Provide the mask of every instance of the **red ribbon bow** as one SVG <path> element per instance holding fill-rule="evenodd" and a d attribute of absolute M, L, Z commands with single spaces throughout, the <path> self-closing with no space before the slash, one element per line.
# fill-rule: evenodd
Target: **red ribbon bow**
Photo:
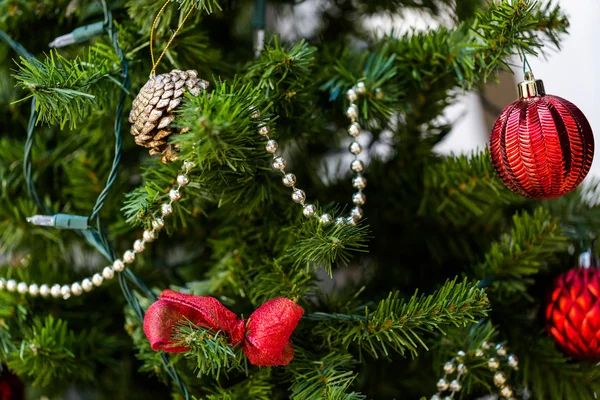
<path fill-rule="evenodd" d="M 160 295 L 158 300 L 149 307 L 144 319 L 144 331 L 154 350 L 163 350 L 169 352 L 183 352 L 189 348 L 172 343 L 173 326 L 177 323 L 187 319 L 196 325 L 208 328 L 214 331 L 221 331 L 225 332 L 231 345 L 240 345 L 251 364 L 258 366 L 271 366 L 286 365 L 293 359 L 294 353 L 293 347 L 289 339 L 304 312 L 303 308 L 290 300 L 283 298 L 276 298 L 268 301 L 253 312 L 248 320 L 238 320 L 236 315 L 214 298 L 179 293 L 171 290 L 164 290 Z"/>

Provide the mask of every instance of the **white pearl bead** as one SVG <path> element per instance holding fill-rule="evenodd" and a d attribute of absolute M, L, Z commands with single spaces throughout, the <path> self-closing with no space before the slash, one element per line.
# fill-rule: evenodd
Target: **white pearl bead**
<path fill-rule="evenodd" d="M 274 158 L 272 163 L 272 167 L 277 170 L 283 170 L 287 166 L 287 162 L 283 157 L 279 156 L 279 157 Z"/>
<path fill-rule="evenodd" d="M 443 379 L 438 380 L 437 385 L 436 385 L 438 390 L 442 392 L 447 390 L 449 385 L 447 381 L 446 380 L 442 378 Z"/>
<path fill-rule="evenodd" d="M 133 263 L 135 260 L 135 252 L 131 251 L 132 250 L 128 250 L 124 253 L 123 257 L 123 261 L 126 263 Z"/>
<path fill-rule="evenodd" d="M 63 285 L 60 289 L 60 293 L 62 297 L 66 299 L 66 298 L 70 297 L 71 293 L 71 290 L 69 285 Z"/>
<path fill-rule="evenodd" d="M 164 226 L 164 220 L 161 218 L 154 218 L 152 221 L 152 227 L 156 230 L 161 230 Z"/>
<path fill-rule="evenodd" d="M 17 288 L 17 283 L 16 281 L 11 279 L 6 282 L 6 289 L 10 292 L 14 292 Z"/>
<path fill-rule="evenodd" d="M 452 380 L 449 386 L 451 391 L 456 392 L 460 391 L 462 388 L 462 386 L 458 380 Z"/>
<path fill-rule="evenodd" d="M 320 216 L 319 220 L 322 224 L 327 225 L 331 223 L 333 219 L 332 220 L 332 216 L 326 213 L 325 213 Z"/>
<path fill-rule="evenodd" d="M 506 382 L 506 376 L 502 371 L 495 373 L 493 378 L 495 386 L 499 387 L 503 386 Z"/>
<path fill-rule="evenodd" d="M 453 363 L 450 361 L 448 362 L 446 362 L 443 368 L 445 373 L 449 374 L 453 373 L 455 371 L 455 367 Z"/>
<path fill-rule="evenodd" d="M 357 137 L 360 133 L 361 131 L 360 126 L 359 124 L 355 122 L 350 125 L 348 129 L 348 134 L 353 137 Z"/>
<path fill-rule="evenodd" d="M 495 345 L 491 342 L 485 341 L 484 343 L 483 341 L 482 347 L 484 350 L 488 350 L 489 349 L 493 346 Z"/>
<path fill-rule="evenodd" d="M 457 372 L 463 374 L 465 374 L 467 371 L 467 369 L 465 365 L 461 363 L 457 365 Z"/>
<path fill-rule="evenodd" d="M 507 385 L 500 389 L 500 395 L 505 398 L 509 398 L 512 397 L 513 392 L 511 387 L 509 386 L 511 385 Z"/>
<path fill-rule="evenodd" d="M 179 174 L 177 177 L 177 183 L 182 186 L 185 186 L 189 184 L 190 180 L 188 176 L 184 174 Z"/>
<path fill-rule="evenodd" d="M 282 179 L 283 183 L 286 187 L 290 187 L 294 186 L 296 182 L 296 178 L 294 174 L 290 173 L 287 173 Z"/>
<path fill-rule="evenodd" d="M 358 219 L 357 218 L 353 216 L 350 216 L 345 219 L 345 223 L 349 225 L 356 225 L 358 221 Z"/>
<path fill-rule="evenodd" d="M 439 396 L 436 394 L 435 394 L 429 399 L 432 400 L 441 400 L 440 396 Z"/>
<path fill-rule="evenodd" d="M 110 266 L 108 266 L 103 269 L 102 274 L 103 278 L 108 279 L 112 279 L 114 276 L 114 271 L 112 267 Z"/>
<path fill-rule="evenodd" d="M 352 104 L 347 108 L 346 115 L 351 119 L 356 119 L 358 115 L 358 108 L 356 105 Z"/>
<path fill-rule="evenodd" d="M 349 146 L 349 150 L 351 154 L 357 155 L 361 153 L 362 151 L 362 147 L 359 142 L 353 141 Z"/>
<path fill-rule="evenodd" d="M 354 177 L 352 181 L 352 186 L 357 189 L 362 189 L 366 188 L 367 184 L 367 179 L 362 176 L 359 175 L 359 176 Z"/>
<path fill-rule="evenodd" d="M 380 100 L 384 98 L 384 92 L 380 89 L 382 88 L 376 88 L 375 91 L 376 94 L 375 95 L 376 99 Z"/>
<path fill-rule="evenodd" d="M 358 205 L 364 205 L 366 201 L 366 196 L 364 193 L 360 192 L 352 194 L 352 198 L 353 204 Z"/>
<path fill-rule="evenodd" d="M 144 241 L 138 239 L 134 241 L 133 247 L 134 251 L 138 253 L 142 252 L 145 250 Z"/>
<path fill-rule="evenodd" d="M 342 217 L 337 217 L 335 220 L 335 224 L 338 225 L 344 225 L 346 223 L 346 219 Z"/>
<path fill-rule="evenodd" d="M 305 201 L 306 197 L 306 196 L 305 192 L 299 189 L 295 189 L 292 194 L 292 198 L 295 203 L 301 203 Z"/>
<path fill-rule="evenodd" d="M 35 284 L 30 284 L 28 290 L 30 295 L 33 296 L 37 296 L 40 292 L 40 288 Z"/>
<path fill-rule="evenodd" d="M 113 269 L 118 272 L 120 272 L 124 270 L 125 268 L 125 264 L 122 260 L 118 259 L 113 262 Z"/>
<path fill-rule="evenodd" d="M 184 160 L 183 165 L 183 167 L 187 170 L 189 170 L 195 167 L 195 163 L 193 161 L 189 160 Z"/>
<path fill-rule="evenodd" d="M 363 215 L 363 210 L 359 207 L 355 207 L 351 209 L 351 211 L 350 215 L 355 218 L 358 219 L 362 219 Z"/>
<path fill-rule="evenodd" d="M 93 285 L 91 280 L 87 278 L 85 278 L 84 280 L 83 278 L 81 285 L 84 291 L 89 292 L 93 289 Z"/>
<path fill-rule="evenodd" d="M 358 97 L 356 91 L 352 89 L 349 89 L 346 94 L 347 99 L 352 103 L 352 102 L 356 101 Z"/>
<path fill-rule="evenodd" d="M 93 284 L 98 287 L 102 285 L 103 281 L 103 277 L 99 274 L 97 273 L 93 275 L 92 280 Z"/>
<path fill-rule="evenodd" d="M 488 365 L 489 369 L 494 370 L 498 369 L 499 365 L 499 360 L 493 357 L 488 360 Z"/>
<path fill-rule="evenodd" d="M 351 170 L 355 172 L 362 172 L 364 169 L 364 165 L 363 161 L 356 159 L 358 160 L 353 160 L 351 164 Z"/>
<path fill-rule="evenodd" d="M 496 347 L 496 351 L 499 356 L 506 356 L 507 352 L 506 348 L 503 345 L 499 344 Z"/>
<path fill-rule="evenodd" d="M 174 188 L 169 191 L 169 198 L 174 201 L 176 201 L 180 199 L 181 198 L 181 194 L 180 191 Z"/>
<path fill-rule="evenodd" d="M 475 356 L 478 357 L 483 357 L 484 355 L 484 353 L 482 349 L 477 349 L 475 352 Z"/>
<path fill-rule="evenodd" d="M 168 216 L 172 213 L 173 209 L 171 205 L 167 203 L 161 205 L 161 212 L 163 216 Z"/>
<path fill-rule="evenodd" d="M 145 230 L 143 233 L 143 240 L 146 242 L 151 242 L 155 240 L 156 238 L 156 234 L 154 231 L 150 230 Z"/>
<path fill-rule="evenodd" d="M 28 292 L 28 285 L 24 282 L 19 282 L 17 286 L 17 292 L 21 294 L 24 294 Z"/>
<path fill-rule="evenodd" d="M 278 143 L 274 140 L 272 140 L 272 139 L 268 141 L 265 147 L 265 150 L 269 153 L 274 153 L 277 151 L 278 147 Z"/>
<path fill-rule="evenodd" d="M 518 368 L 518 357 L 514 355 L 509 355 L 508 360 L 508 364 L 511 368 L 516 369 Z"/>
<path fill-rule="evenodd" d="M 355 91 L 359 94 L 363 94 L 366 93 L 366 87 L 364 82 L 358 82 L 355 87 Z"/>
<path fill-rule="evenodd" d="M 303 215 L 306 217 L 310 217 L 316 214 L 316 208 L 314 205 L 310 204 L 306 204 L 303 209 Z"/>
<path fill-rule="evenodd" d="M 76 296 L 78 296 L 82 294 L 83 290 L 81 286 L 78 282 L 76 282 L 71 285 L 71 293 Z"/>
<path fill-rule="evenodd" d="M 258 133 L 262 136 L 267 136 L 270 131 L 270 129 L 267 125 L 263 125 L 258 128 Z"/>
<path fill-rule="evenodd" d="M 253 112 L 253 108 L 250 108 L 251 113 L 252 111 L 251 118 L 255 119 L 259 117 L 260 117 L 261 113 L 260 115 L 260 111 L 261 110 L 257 109 L 254 111 Z"/>
<path fill-rule="evenodd" d="M 42 297 L 48 297 L 50 294 L 50 289 L 48 285 L 44 284 L 42 284 L 39 289 L 39 292 Z"/>

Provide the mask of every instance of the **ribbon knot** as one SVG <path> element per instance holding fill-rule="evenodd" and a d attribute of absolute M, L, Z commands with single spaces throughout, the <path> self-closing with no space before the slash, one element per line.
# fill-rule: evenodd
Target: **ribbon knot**
<path fill-rule="evenodd" d="M 254 311 L 247 320 L 238 318 L 235 314 L 224 306 L 215 298 L 185 294 L 165 289 L 160 295 L 158 300 L 149 307 L 144 318 L 144 331 L 153 349 L 171 352 L 184 352 L 190 348 L 172 341 L 173 327 L 186 319 L 198 326 L 205 327 L 213 331 L 221 331 L 227 334 L 229 343 L 233 346 L 240 346 L 250 363 L 257 366 L 271 366 L 286 365 L 293 359 L 294 353 L 290 338 L 304 312 L 300 306 L 288 299 L 282 298 L 271 299 Z"/>

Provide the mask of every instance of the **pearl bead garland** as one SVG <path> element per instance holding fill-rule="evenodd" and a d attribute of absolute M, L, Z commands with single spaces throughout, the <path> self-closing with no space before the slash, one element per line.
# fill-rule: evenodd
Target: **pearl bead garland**
<path fill-rule="evenodd" d="M 111 266 L 105 266 L 101 273 L 95 273 L 91 278 L 85 278 L 80 282 L 75 282 L 68 285 L 50 284 L 43 284 L 39 286 L 35 283 L 29 284 L 25 282 L 18 282 L 12 279 L 7 281 L 6 279 L 0 277 L 0 290 L 6 290 L 10 292 L 17 292 L 24 295 L 27 294 L 33 297 L 40 295 L 45 298 L 49 296 L 66 300 L 73 296 L 78 296 L 91 291 L 95 286 L 99 287 L 106 281 L 114 278 L 116 272 L 121 272 L 125 270 L 126 264 L 130 264 L 135 261 L 136 253 L 142 253 L 145 249 L 145 245 L 155 240 L 158 236 L 159 231 L 164 227 L 164 217 L 169 216 L 173 211 L 172 203 L 181 199 L 181 189 L 190 183 L 189 173 L 195 166 L 193 162 L 189 160 L 185 160 L 183 164 L 183 171 L 176 176 L 177 185 L 170 190 L 169 195 L 170 201 L 161 205 L 161 216 L 154 218 L 151 223 L 152 229 L 144 231 L 141 239 L 134 240 L 133 249 L 125 251 L 122 258 L 115 260 Z"/>
<path fill-rule="evenodd" d="M 511 369 L 518 370 L 518 358 L 514 355 L 507 355 L 507 348 L 503 345 L 495 345 L 489 342 L 484 342 L 471 356 L 472 358 L 487 359 L 487 367 L 494 373 L 493 378 L 494 385 L 498 388 L 500 399 L 516 400 L 512 387 L 507 384 L 508 378 L 508 374 L 500 370 L 503 361 Z M 437 389 L 437 393 L 430 398 L 431 400 L 454 399 L 456 393 L 462 390 L 461 378 L 468 372 L 464 364 L 467 354 L 462 350 L 457 352 L 456 357 L 445 363 L 443 367 L 444 375 L 436 384 Z M 444 392 L 450 392 L 449 395 L 442 397 Z M 456 374 L 453 379 L 448 376 Z"/>
<path fill-rule="evenodd" d="M 352 186 L 358 191 L 352 195 L 352 201 L 354 205 L 348 217 L 339 217 L 335 219 L 336 225 L 347 224 L 356 224 L 359 220 L 363 218 L 363 211 L 361 207 L 366 203 L 366 197 L 363 191 L 367 187 L 367 182 L 362 173 L 365 168 L 364 162 L 357 158 L 362 151 L 362 147 L 356 139 L 360 134 L 360 126 L 357 121 L 359 113 L 359 109 L 356 103 L 360 95 L 366 95 L 366 88 L 364 82 L 359 82 L 351 89 L 347 91 L 346 96 L 350 103 L 346 111 L 346 115 L 350 120 L 350 124 L 348 128 L 348 134 L 354 139 L 348 149 L 350 153 L 354 155 L 354 159 L 351 163 L 351 170 L 356 173 L 352 180 Z M 285 158 L 276 154 L 279 147 L 277 142 L 269 136 L 270 130 L 269 126 L 263 124 L 258 127 L 258 134 L 268 139 L 265 145 L 265 149 L 267 153 L 272 154 L 273 158 L 271 164 L 274 169 L 281 172 L 284 186 L 292 188 L 292 200 L 303 207 L 303 216 L 310 218 L 315 217 L 324 225 L 331 224 L 334 220 L 330 214 L 319 214 L 313 204 L 306 204 L 306 195 L 304 191 L 296 187 L 296 177 L 293 173 L 286 172 L 287 162 Z M 380 90 L 375 90 L 379 99 L 384 95 Z M 255 118 L 261 115 L 257 112 L 251 117 Z"/>

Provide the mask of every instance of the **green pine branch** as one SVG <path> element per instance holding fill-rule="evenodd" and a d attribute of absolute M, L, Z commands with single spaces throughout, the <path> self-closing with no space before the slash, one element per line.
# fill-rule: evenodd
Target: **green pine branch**
<path fill-rule="evenodd" d="M 44 320 L 36 318 L 27 337 L 21 344 L 20 348 L 10 354 L 7 364 L 9 368 L 18 374 L 32 378 L 34 386 L 47 386 L 55 380 L 73 379 L 82 380 L 91 380 L 93 376 L 93 369 L 76 358 L 80 355 L 75 353 L 75 348 L 79 340 L 85 340 L 81 337 L 76 337 L 74 333 L 68 329 L 66 321 L 58 320 L 51 316 L 47 316 Z"/>
<path fill-rule="evenodd" d="M 297 116 L 301 114 L 309 114 L 308 110 L 312 111 L 314 97 L 311 93 L 310 87 L 316 85 L 313 77 L 315 66 L 315 56 L 318 49 L 310 46 L 304 39 L 289 45 L 281 44 L 279 36 L 273 36 L 272 40 L 266 44 L 259 59 L 250 65 L 244 78 L 254 83 L 275 106 L 274 112 L 286 117 Z"/>
<path fill-rule="evenodd" d="M 420 112 L 413 108 L 434 107 L 426 112 L 427 116 L 434 116 L 433 111 L 439 114 L 449 101 L 449 90 L 458 86 L 469 89 L 474 84 L 486 79 L 500 69 L 509 69 L 508 60 L 511 55 L 520 54 L 538 55 L 548 41 L 558 48 L 560 38 L 568 29 L 568 21 L 558 5 L 546 4 L 517 0 L 490 3 L 485 10 L 477 12 L 474 19 L 460 24 L 455 29 L 441 28 L 428 32 L 411 32 L 399 37 L 390 36 L 387 41 L 396 55 L 398 86 L 405 89 L 401 97 L 417 117 Z"/>
<path fill-rule="evenodd" d="M 575 362 L 561 353 L 551 339 L 540 333 L 538 337 L 531 338 L 524 336 L 519 337 L 519 346 L 520 368 L 522 372 L 522 384 L 529 388 L 533 400 L 560 400 L 564 399 L 575 400 L 583 400 L 592 399 L 600 390 L 600 371 L 596 365 L 579 362 Z"/>
<path fill-rule="evenodd" d="M 290 398 L 294 400 L 312 399 L 335 400 L 355 400 L 364 399 L 367 397 L 357 392 L 349 390 L 358 376 L 353 370 L 357 363 L 349 354 L 343 354 L 331 353 L 324 356 L 317 360 L 312 360 L 309 355 L 302 349 L 297 349 L 294 363 L 290 368 L 294 377 L 293 382 L 290 388 Z"/>
<path fill-rule="evenodd" d="M 543 202 L 541 205 L 549 210 L 550 214 L 560 219 L 560 223 L 564 236 L 568 237 L 571 241 L 579 244 L 582 249 L 590 248 L 592 239 L 600 236 L 600 208 L 597 201 L 600 190 L 600 180 L 596 178 L 588 179 L 585 183 L 576 190 L 562 197 Z"/>
<path fill-rule="evenodd" d="M 272 368 L 263 368 L 248 375 L 247 379 L 225 388 L 220 382 L 215 382 L 216 386 L 206 390 L 213 393 L 201 398 L 204 400 L 236 400 L 241 399 L 264 400 L 273 400 L 273 395 Z"/>
<path fill-rule="evenodd" d="M 240 348 L 234 348 L 229 344 L 227 336 L 224 332 L 219 331 L 215 332 L 209 329 L 199 326 L 197 326 L 190 322 L 186 323 L 182 322 L 177 328 L 173 338 L 175 342 L 190 348 L 185 353 L 186 357 L 195 359 L 196 363 L 196 371 L 198 377 L 208 375 L 218 379 L 222 372 L 226 374 L 230 371 L 234 370 L 247 371 L 247 361 Z"/>
<path fill-rule="evenodd" d="M 497 176 L 489 157 L 489 153 L 486 151 L 468 156 L 454 156 L 444 157 L 425 170 L 424 183 L 424 191 L 419 210 L 419 215 L 433 218 L 442 223 L 450 223 L 455 226 L 461 226 L 479 221 L 488 222 L 490 215 L 501 211 L 502 207 L 525 201 L 522 197 L 516 195 L 508 190 Z"/>
<path fill-rule="evenodd" d="M 423 339 L 423 334 L 439 331 L 444 332 L 444 325 L 462 326 L 476 321 L 486 315 L 489 305 L 487 297 L 483 289 L 478 289 L 475 284 L 465 280 L 460 283 L 455 279 L 446 283 L 432 295 L 420 295 L 416 292 L 410 299 L 401 299 L 398 292 L 390 293 L 387 298 L 379 302 L 372 312 L 368 307 L 364 307 L 364 315 L 315 313 L 309 314 L 308 318 L 319 322 L 313 330 L 313 334 L 324 337 L 325 343 L 338 343 L 346 348 L 355 345 L 375 358 L 391 356 L 391 351 L 404 355 L 407 351 L 416 357 L 419 347 L 428 348 Z"/>
<path fill-rule="evenodd" d="M 369 125 L 385 127 L 395 112 L 396 100 L 400 94 L 395 77 L 397 73 L 396 56 L 389 46 L 385 45 L 371 52 L 365 51 L 358 53 L 345 50 L 341 57 L 337 54 L 325 54 L 323 62 L 332 65 L 331 71 L 326 71 L 333 76 L 319 88 L 330 93 L 330 101 L 341 96 L 345 96 L 346 92 L 360 81 L 365 86 L 365 93 L 359 95 L 357 103 L 363 121 Z"/>
<path fill-rule="evenodd" d="M 252 118 L 255 111 L 260 110 L 263 114 L 269 106 L 265 100 L 264 95 L 260 89 L 251 85 L 244 85 L 237 79 L 229 84 L 222 82 L 217 82 L 212 92 L 204 92 L 197 97 L 190 96 L 182 106 L 177 123 L 186 128 L 189 132 L 173 137 L 173 142 L 181 147 L 181 159 L 193 159 L 201 170 L 208 170 L 223 167 L 239 173 L 254 172 L 256 168 L 256 161 L 265 159 L 265 153 L 263 148 L 257 145 L 261 138 L 257 131 L 258 125 L 264 121 L 264 117 Z"/>
<path fill-rule="evenodd" d="M 80 121 L 88 117 L 95 110 L 105 107 L 119 85 L 115 78 L 120 70 L 120 63 L 115 53 L 104 45 L 99 45 L 90 48 L 85 59 L 78 57 L 72 60 L 65 58 L 56 51 L 51 51 L 42 62 L 33 58 L 29 59 L 21 58 L 18 71 L 15 77 L 18 86 L 31 93 L 20 101 L 31 98 L 35 98 L 38 114 L 38 120 L 51 125 L 58 123 L 62 129 L 68 122 L 69 128 L 75 128 Z"/>
<path fill-rule="evenodd" d="M 524 212 L 513 215 L 513 226 L 509 233 L 504 234 L 498 241 L 493 243 L 485 255 L 485 260 L 473 268 L 473 272 L 476 278 L 489 280 L 495 283 L 492 287 L 510 292 L 523 292 L 532 281 L 532 277 L 541 271 L 546 270 L 549 264 L 556 260 L 556 255 L 566 251 L 568 245 L 567 238 L 563 236 L 560 226 L 557 220 L 550 215 L 548 211 L 542 208 L 538 208 L 531 214 Z"/>
<path fill-rule="evenodd" d="M 297 266 L 305 265 L 312 270 L 323 267 L 331 277 L 333 265 L 337 263 L 347 264 L 356 252 L 367 252 L 367 243 L 370 233 L 368 226 L 363 224 L 351 225 L 347 224 L 324 226 L 315 217 L 300 224 L 293 232 L 296 238 L 296 243 L 287 251 Z"/>

